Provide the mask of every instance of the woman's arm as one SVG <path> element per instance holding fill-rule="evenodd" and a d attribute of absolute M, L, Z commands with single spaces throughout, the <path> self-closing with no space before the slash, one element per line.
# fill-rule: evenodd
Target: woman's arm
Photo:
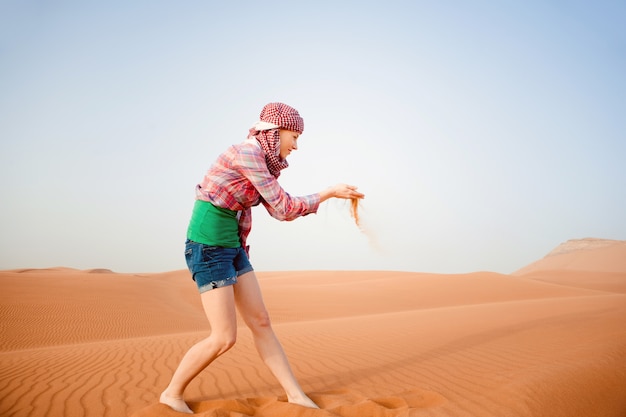
<path fill-rule="evenodd" d="M 348 199 L 365 197 L 362 193 L 356 191 L 357 187 L 345 184 L 338 184 L 315 194 L 297 197 L 291 196 L 284 191 L 276 179 L 270 174 L 265 161 L 265 156 L 260 148 L 252 146 L 250 147 L 241 147 L 235 155 L 233 161 L 235 168 L 256 190 L 260 194 L 263 203 L 272 217 L 288 221 L 307 214 L 316 212 L 320 203 L 330 198 L 339 198 Z"/>
<path fill-rule="evenodd" d="M 245 147 L 240 147 L 233 158 L 233 169 L 237 171 L 245 180 L 248 183 L 240 185 L 240 190 L 249 189 L 253 189 L 260 195 L 262 204 L 265 206 L 271 216 L 282 221 L 288 221 L 293 220 L 301 216 L 316 212 L 319 205 L 319 194 L 317 193 L 305 196 L 291 196 L 282 188 L 276 179 L 268 170 L 263 151 L 258 146 L 249 146 Z"/>

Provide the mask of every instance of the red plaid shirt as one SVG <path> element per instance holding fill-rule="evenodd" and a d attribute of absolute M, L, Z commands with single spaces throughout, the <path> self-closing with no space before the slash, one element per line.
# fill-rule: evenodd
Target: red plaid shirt
<path fill-rule="evenodd" d="M 218 158 L 205 175 L 201 183 L 197 185 L 196 195 L 198 199 L 210 202 L 216 206 L 239 212 L 239 235 L 242 247 L 248 252 L 250 248 L 245 244 L 252 225 L 251 208 L 262 203 L 272 217 L 282 221 L 290 221 L 302 216 L 312 213 L 316 213 L 320 203 L 319 193 L 300 197 L 293 197 L 283 190 L 277 180 L 268 170 L 265 155 L 255 139 L 250 139 L 230 147 L 222 154 Z"/>

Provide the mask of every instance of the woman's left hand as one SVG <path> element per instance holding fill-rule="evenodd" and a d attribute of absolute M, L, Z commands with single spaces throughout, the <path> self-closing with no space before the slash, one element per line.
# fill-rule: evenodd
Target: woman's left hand
<path fill-rule="evenodd" d="M 365 197 L 364 194 L 357 191 L 357 186 L 340 183 L 325 190 L 320 193 L 321 201 L 325 200 L 332 197 L 336 198 L 349 199 L 361 199 Z"/>

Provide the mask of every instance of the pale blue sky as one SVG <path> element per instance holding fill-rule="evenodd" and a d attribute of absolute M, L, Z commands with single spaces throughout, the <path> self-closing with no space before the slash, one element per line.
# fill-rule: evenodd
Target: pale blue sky
<path fill-rule="evenodd" d="M 185 268 L 182 251 L 196 184 L 217 155 L 231 144 L 243 140 L 265 102 L 283 101 L 297 108 L 305 120 L 305 131 L 280 180 L 286 190 L 295 195 L 314 193 L 336 182 L 355 183 L 366 195 L 361 214 L 374 243 L 356 228 L 343 201 L 324 202 L 317 215 L 281 224 L 259 207 L 254 212 L 251 260 L 257 270 L 364 269 L 459 273 L 483 270 L 510 273 L 539 258 L 566 239 L 590 237 L 626 240 L 626 4 L 622 1 L 327 1 L 305 2 L 239 1 L 0 1 L 0 6 L 0 269 L 63 266 L 85 269 L 103 267 L 122 272 L 156 272 Z"/>

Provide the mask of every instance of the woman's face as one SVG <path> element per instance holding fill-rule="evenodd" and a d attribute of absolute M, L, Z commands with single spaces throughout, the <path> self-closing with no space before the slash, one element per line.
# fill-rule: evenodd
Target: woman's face
<path fill-rule="evenodd" d="M 282 129 L 279 130 L 280 146 L 280 159 L 286 159 L 289 154 L 294 150 L 297 150 L 297 140 L 300 135 L 298 132 Z"/>

